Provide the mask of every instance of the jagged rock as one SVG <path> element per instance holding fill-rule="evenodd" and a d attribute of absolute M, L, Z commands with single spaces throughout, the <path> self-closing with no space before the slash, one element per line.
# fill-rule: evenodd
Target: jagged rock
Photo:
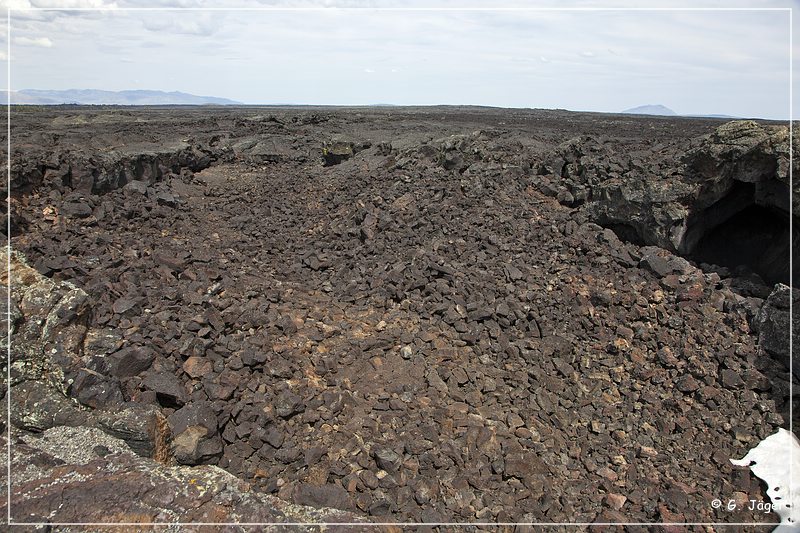
<path fill-rule="evenodd" d="M 142 181 L 134 180 L 124 185 L 123 190 L 128 192 L 140 194 L 144 196 L 147 194 L 148 187 L 147 183 Z"/>
<path fill-rule="evenodd" d="M 305 160 L 306 156 L 302 151 L 298 150 L 293 146 L 291 137 L 284 135 L 274 135 L 266 138 L 256 139 L 248 139 L 235 143 L 232 147 L 237 156 L 241 159 L 255 163 L 277 163 L 289 161 L 300 161 Z"/>
<path fill-rule="evenodd" d="M 13 319 L 11 328 L 12 386 L 27 381 L 42 381 L 65 394 L 68 386 L 64 375 L 65 371 L 78 368 L 82 363 L 79 357 L 87 332 L 85 325 L 89 307 L 87 294 L 70 283 L 53 281 L 44 277 L 28 265 L 21 254 L 13 252 L 10 260 L 11 266 L 12 307 L 17 313 Z M 2 283 L 9 283 L 5 271 L 0 277 Z M 0 259 L 6 260 L 7 256 L 3 251 Z"/>
<path fill-rule="evenodd" d="M 10 397 L 10 408 L 11 425 L 27 431 L 40 432 L 55 426 L 79 426 L 87 423 L 90 418 L 89 412 L 75 401 L 66 397 L 49 384 L 42 382 L 30 380 L 14 385 L 11 390 Z"/>
<path fill-rule="evenodd" d="M 661 278 L 670 274 L 686 274 L 695 270 L 685 259 L 671 254 L 662 248 L 649 246 L 641 248 L 641 256 L 640 264 L 648 269 Z"/>
<path fill-rule="evenodd" d="M 160 191 L 155 194 L 155 198 L 158 204 L 170 207 L 175 207 L 178 202 L 175 196 L 168 192 L 164 191 Z"/>
<path fill-rule="evenodd" d="M 179 407 L 184 405 L 187 400 L 187 396 L 186 391 L 181 381 L 176 376 L 169 374 L 150 371 L 142 381 L 142 387 L 146 390 L 153 391 L 162 405 L 172 407 Z"/>
<path fill-rule="evenodd" d="M 69 394 L 74 397 L 82 404 L 94 408 L 106 408 L 114 406 L 124 402 L 124 397 L 120 389 L 118 381 L 86 368 L 81 368 L 77 373 L 72 382 L 69 388 Z"/>
<path fill-rule="evenodd" d="M 778 191 L 770 182 L 775 179 L 788 187 L 789 177 L 789 143 L 788 128 L 782 126 L 762 125 L 752 120 L 728 121 L 700 141 L 699 146 L 688 151 L 684 159 L 695 174 L 705 180 L 713 180 L 719 182 L 715 187 L 734 181 L 758 184 L 755 201 L 760 205 L 773 205 L 779 209 L 788 210 L 788 194 L 774 194 Z M 800 210 L 794 209 L 796 215 Z"/>
<path fill-rule="evenodd" d="M 193 402 L 179 409 L 169 416 L 168 420 L 172 430 L 172 443 L 174 456 L 178 463 L 189 465 L 206 464 L 216 459 L 223 453 L 223 443 L 217 432 L 218 428 L 216 416 L 210 405 L 206 402 Z"/>
<path fill-rule="evenodd" d="M 354 142 L 337 140 L 325 143 L 322 150 L 323 166 L 330 166 L 338 164 L 350 158 L 354 155 Z"/>
<path fill-rule="evenodd" d="M 390 449 L 386 448 L 380 448 L 373 451 L 373 455 L 375 459 L 377 466 L 382 469 L 391 472 L 397 471 L 402 461 L 402 459 L 397 453 Z"/>
<path fill-rule="evenodd" d="M 789 346 L 789 335 L 791 334 L 795 340 L 800 338 L 800 319 L 796 315 L 794 321 L 790 324 L 789 306 L 791 297 L 794 309 L 800 309 L 800 296 L 794 293 L 790 287 L 782 284 L 777 284 L 756 315 L 753 326 L 758 333 L 758 341 L 761 348 L 788 367 L 790 353 Z M 800 376 L 800 359 L 795 352 L 792 356 L 792 365 L 795 375 Z"/>
<path fill-rule="evenodd" d="M 183 364 L 183 369 L 191 378 L 201 378 L 211 373 L 213 369 L 213 363 L 208 358 L 193 356 L 187 359 Z"/>
<path fill-rule="evenodd" d="M 113 330 L 88 330 L 84 344 L 84 353 L 93 355 L 104 356 L 115 352 L 121 348 L 123 344 L 123 337 Z"/>
<path fill-rule="evenodd" d="M 290 391 L 287 391 L 278 398 L 275 405 L 276 414 L 281 417 L 285 418 L 289 418 L 297 414 L 301 413 L 305 410 L 305 406 L 300 396 Z"/>
<path fill-rule="evenodd" d="M 140 346 L 130 346 L 111 354 L 107 357 L 110 374 L 116 377 L 121 378 L 134 376 L 148 369 L 155 358 L 155 351 L 151 348 Z"/>
<path fill-rule="evenodd" d="M 76 198 L 64 203 L 61 208 L 61 213 L 67 216 L 79 218 L 85 218 L 91 215 L 93 210 L 87 201 L 81 198 Z"/>
<path fill-rule="evenodd" d="M 99 410 L 90 413 L 89 425 L 96 426 L 108 434 L 124 441 L 130 449 L 140 456 L 152 458 L 165 463 L 169 461 L 170 452 L 167 448 L 168 438 L 166 420 L 160 410 L 154 406 L 127 402 L 122 407 L 112 410 Z"/>

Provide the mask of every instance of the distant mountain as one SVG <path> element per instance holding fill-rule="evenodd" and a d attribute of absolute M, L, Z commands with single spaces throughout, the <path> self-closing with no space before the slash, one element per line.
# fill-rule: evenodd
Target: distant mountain
<path fill-rule="evenodd" d="M 36 104 L 43 105 L 58 104 L 59 102 L 50 98 L 35 96 L 24 94 L 17 91 L 10 91 L 11 99 L 11 104 Z M 5 104 L 8 100 L 8 96 L 9 92 L 5 90 L 0 90 L 0 104 Z"/>
<path fill-rule="evenodd" d="M 720 114 L 708 114 L 704 115 L 683 115 L 685 116 L 693 118 L 707 118 L 728 119 L 734 119 L 741 118 L 735 116 Z"/>
<path fill-rule="evenodd" d="M 669 116 L 677 116 L 677 113 L 670 109 L 662 105 L 656 105 L 653 104 L 649 105 L 644 105 L 622 111 L 621 113 L 626 114 L 646 115 Z"/>
<path fill-rule="evenodd" d="M 230 99 L 207 96 L 199 96 L 176 91 L 170 92 L 147 90 L 108 91 L 91 89 L 47 90 L 25 89 L 12 93 L 12 103 L 19 104 L 82 104 L 129 105 L 201 105 L 205 104 L 224 105 L 234 105 L 242 103 Z"/>

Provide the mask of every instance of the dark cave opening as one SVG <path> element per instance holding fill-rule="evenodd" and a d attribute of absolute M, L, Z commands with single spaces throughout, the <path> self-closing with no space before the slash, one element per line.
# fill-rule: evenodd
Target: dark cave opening
<path fill-rule="evenodd" d="M 631 243 L 638 246 L 645 246 L 647 243 L 640 235 L 638 230 L 633 225 L 622 223 L 609 223 L 604 226 L 614 232 L 620 240 Z"/>
<path fill-rule="evenodd" d="M 737 211 L 720 221 L 721 208 L 715 204 L 710 210 L 715 212 L 709 217 L 719 223 L 706 225 L 696 235 L 696 242 L 688 256 L 696 262 L 718 265 L 735 271 L 743 266 L 756 273 L 768 284 L 783 283 L 789 285 L 789 252 L 790 248 L 789 227 L 789 215 L 772 208 L 751 204 Z M 723 200 L 720 202 L 730 204 L 730 200 Z"/>

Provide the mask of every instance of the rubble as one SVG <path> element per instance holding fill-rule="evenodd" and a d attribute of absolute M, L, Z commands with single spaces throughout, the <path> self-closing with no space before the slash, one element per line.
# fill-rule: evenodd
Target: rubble
<path fill-rule="evenodd" d="M 194 130 L 193 151 L 220 155 L 204 169 L 149 172 L 146 179 L 93 188 L 20 177 L 15 192 L 21 230 L 13 236 L 18 283 L 12 284 L 13 336 L 12 424 L 30 438 L 55 427 L 94 428 L 122 437 L 143 456 L 213 476 L 231 475 L 253 487 L 241 507 L 221 506 L 220 517 L 258 518 L 254 502 L 276 495 L 298 504 L 337 508 L 365 518 L 416 521 L 630 521 L 769 522 L 775 518 L 760 512 L 714 510 L 708 503 L 716 495 L 761 493 L 730 461 L 789 421 L 788 375 L 779 354 L 764 358 L 771 323 L 758 312 L 761 299 L 780 308 L 765 277 L 744 268 L 702 265 L 679 245 L 704 180 L 698 169 L 712 169 L 731 182 L 756 175 L 682 160 L 721 125 L 714 121 L 583 115 L 551 112 L 447 109 L 445 122 L 420 110 L 374 110 L 356 121 L 345 110 L 313 116 L 287 107 L 268 121 L 251 110 L 206 110 L 177 121 L 168 134 L 159 129 L 170 113 L 149 115 L 143 131 L 160 131 L 166 145 Z M 88 476 L 117 463 L 124 473 L 136 470 L 133 455 L 109 453 L 90 467 L 62 466 Z M 352 139 L 352 153 L 327 166 L 319 157 L 319 145 L 335 137 Z M 148 477 L 101 477 L 108 493 L 124 494 Z M 255 148 L 263 138 L 298 152 L 258 160 Z M 35 513 L 49 509 L 55 496 L 46 490 L 22 509 Z M 93 213 L 63 209 L 77 189 Z M 186 509 L 180 495 L 171 503 L 188 519 L 205 513 Z M 158 485 L 147 497 L 165 497 L 174 485 Z M 77 151 L 80 132 L 59 141 Z M 86 516 L 99 519 L 103 509 L 91 508 Z M 19 169 L 40 168 L 20 161 Z"/>

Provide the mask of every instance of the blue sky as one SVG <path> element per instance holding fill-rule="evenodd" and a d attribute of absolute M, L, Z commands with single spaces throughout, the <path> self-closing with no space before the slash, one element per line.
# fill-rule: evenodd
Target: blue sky
<path fill-rule="evenodd" d="M 225 97 L 249 103 L 349 104 L 466 104 L 567 109 L 612 112 L 644 104 L 663 104 L 682 114 L 722 114 L 787 119 L 789 104 L 789 34 L 788 11 L 502 11 L 339 9 L 389 7 L 621 7 L 627 4 L 595 1 L 556 2 L 396 1 L 266 1 L 216 2 L 197 0 L 130 1 L 126 0 L 0 0 L 0 6 L 15 9 L 12 15 L 12 89 L 155 89 Z M 274 8 L 268 11 L 134 11 L 119 9 L 132 6 L 177 7 L 230 6 Z M 701 4 L 706 7 L 800 7 L 799 2 L 781 1 L 746 2 L 733 0 Z M 105 7 L 118 8 L 110 11 L 27 11 L 28 7 Z M 697 7 L 699 2 L 627 2 L 640 7 Z M 0 54 L 0 83 L 5 84 L 5 54 Z M 325 9 L 305 11 L 279 11 L 286 7 L 317 7 Z M 7 35 L 0 29 L 4 49 Z"/>

